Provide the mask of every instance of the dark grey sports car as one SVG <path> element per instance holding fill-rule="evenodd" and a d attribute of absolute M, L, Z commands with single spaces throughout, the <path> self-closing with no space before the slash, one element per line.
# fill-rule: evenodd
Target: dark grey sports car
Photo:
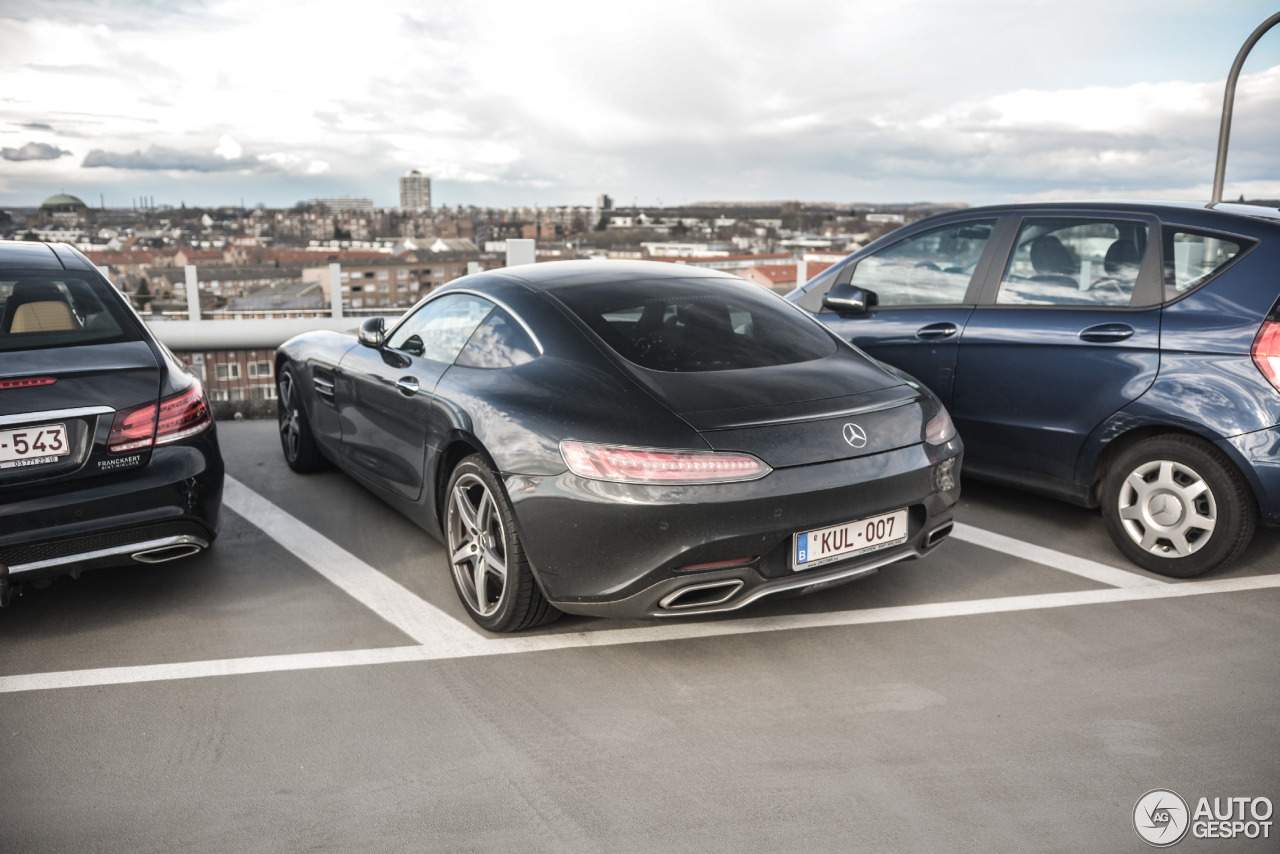
<path fill-rule="evenodd" d="M 659 617 L 733 610 L 769 594 L 830 586 L 932 550 L 951 531 L 962 444 L 938 398 L 906 375 L 872 360 L 786 301 L 736 277 L 679 264 L 572 261 L 517 267 L 465 277 L 429 295 L 387 331 L 379 318 L 366 321 L 358 336 L 316 331 L 287 341 L 277 353 L 281 439 L 287 462 L 298 472 L 334 463 L 446 543 L 458 595 L 475 622 L 491 631 L 513 631 L 549 621 L 562 612 L 604 616 Z"/>

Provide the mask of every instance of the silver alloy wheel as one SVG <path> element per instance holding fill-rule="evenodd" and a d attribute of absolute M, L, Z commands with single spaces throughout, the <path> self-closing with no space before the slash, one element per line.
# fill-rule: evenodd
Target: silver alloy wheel
<path fill-rule="evenodd" d="M 447 531 L 450 561 L 458 586 L 470 608 L 483 618 L 494 615 L 501 604 L 507 581 L 506 535 L 499 509 L 485 483 L 478 476 L 468 473 L 460 477 L 454 486 L 449 503 Z"/>
<path fill-rule="evenodd" d="M 301 438 L 301 428 L 298 411 L 298 402 L 295 397 L 294 379 L 292 373 L 285 371 L 279 378 L 279 427 L 287 457 L 292 460 L 296 460 L 299 453 Z"/>
<path fill-rule="evenodd" d="M 1127 535 L 1142 549 L 1158 557 L 1183 557 L 1195 553 L 1209 543 L 1218 521 L 1217 505 L 1212 490 L 1202 476 L 1189 466 L 1170 460 L 1153 460 L 1137 467 L 1125 479 L 1120 488 L 1118 507 L 1121 524 Z"/>

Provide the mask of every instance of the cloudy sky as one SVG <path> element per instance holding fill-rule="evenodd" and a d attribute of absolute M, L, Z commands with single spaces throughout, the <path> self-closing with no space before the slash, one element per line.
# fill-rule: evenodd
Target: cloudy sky
<path fill-rule="evenodd" d="M 1277 8 L 1276 0 L 999 0 L 651 0 L 629 3 L 563 0 L 201 0 L 0 0 L 0 206 L 35 205 L 57 191 L 120 208 L 145 195 L 160 204 L 289 206 L 300 200 L 346 194 L 396 206 L 399 176 L 416 167 L 431 176 L 437 205 L 585 204 L 607 192 L 621 204 L 670 205 L 706 200 L 955 201 L 974 203 L 1043 198 L 1208 198 L 1211 186 L 1225 76 L 1244 39 Z M 1253 49 L 1238 90 L 1225 196 L 1280 199 L 1280 26 Z"/>

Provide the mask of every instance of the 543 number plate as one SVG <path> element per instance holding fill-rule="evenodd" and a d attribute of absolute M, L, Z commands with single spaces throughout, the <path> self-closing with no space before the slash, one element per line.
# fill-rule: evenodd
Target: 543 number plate
<path fill-rule="evenodd" d="M 0 469 L 43 464 L 53 462 L 70 453 L 65 425 L 60 423 L 0 431 Z"/>

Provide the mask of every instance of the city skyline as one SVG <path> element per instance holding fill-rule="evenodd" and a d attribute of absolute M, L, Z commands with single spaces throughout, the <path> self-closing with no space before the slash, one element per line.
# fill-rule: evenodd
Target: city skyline
<path fill-rule="evenodd" d="M 623 10 L 572 1 L 516 6 L 495 0 L 432 4 L 371 0 L 356 17 L 335 4 L 217 0 L 200 4 L 31 0 L 0 4 L 0 75 L 0 206 L 33 206 L 59 191 L 117 209 L 144 195 L 163 205 L 284 207 L 314 197 L 371 197 L 377 207 L 397 207 L 400 178 L 415 169 L 431 180 L 433 203 L 451 206 L 585 205 L 607 192 L 622 206 L 673 206 L 701 201 L 993 202 L 1058 198 L 1208 198 L 1225 79 L 1240 44 L 1275 8 L 1248 0 L 1207 10 L 1194 2 L 1077 2 L 1068 9 L 1033 3 L 815 2 L 781 15 L 772 2 L 655 2 Z M 1273 30 L 1253 49 L 1237 94 L 1224 197 L 1280 198 L 1280 30 Z"/>

